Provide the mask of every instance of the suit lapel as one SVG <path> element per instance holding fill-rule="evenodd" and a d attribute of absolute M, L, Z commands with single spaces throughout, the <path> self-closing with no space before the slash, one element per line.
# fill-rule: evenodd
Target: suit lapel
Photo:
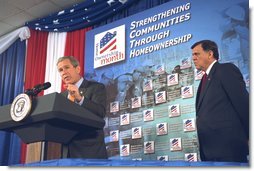
<path fill-rule="evenodd" d="M 213 75 L 215 71 L 218 64 L 218 62 L 216 62 L 213 66 L 208 76 L 206 84 L 203 91 L 201 93 L 200 91 L 201 85 L 199 85 L 197 97 L 196 104 L 197 104 L 196 106 L 197 112 L 199 111 L 200 107 L 208 89 L 213 79 Z"/>
<path fill-rule="evenodd" d="M 79 88 L 79 91 L 81 95 L 86 97 L 87 88 L 89 87 L 89 81 L 85 79 L 84 79 L 82 83 Z"/>
<path fill-rule="evenodd" d="M 80 86 L 80 88 L 87 88 L 88 86 L 88 82 L 85 78 Z"/>
<path fill-rule="evenodd" d="M 195 102 L 196 106 L 196 110 L 198 110 L 198 104 L 200 96 L 201 86 L 201 79 L 200 81 L 197 92 L 196 103 Z"/>

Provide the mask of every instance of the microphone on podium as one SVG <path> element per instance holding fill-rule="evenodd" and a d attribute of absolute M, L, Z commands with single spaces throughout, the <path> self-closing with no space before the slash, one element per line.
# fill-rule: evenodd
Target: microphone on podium
<path fill-rule="evenodd" d="M 45 90 L 49 88 L 50 86 L 51 88 L 51 83 L 50 82 L 46 82 L 46 83 L 36 85 L 31 89 L 24 90 L 26 91 L 24 93 L 30 96 L 37 96 L 37 94 L 38 94 L 43 90 Z"/>

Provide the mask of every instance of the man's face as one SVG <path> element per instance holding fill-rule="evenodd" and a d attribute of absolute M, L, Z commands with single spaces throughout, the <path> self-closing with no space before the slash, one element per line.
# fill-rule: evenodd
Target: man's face
<path fill-rule="evenodd" d="M 80 77 L 80 66 L 74 67 L 71 63 L 69 59 L 67 59 L 62 61 L 57 64 L 58 72 L 59 72 L 62 79 L 64 83 L 69 84 L 74 84 L 79 81 Z"/>
<path fill-rule="evenodd" d="M 212 51 L 204 51 L 200 43 L 199 45 L 198 45 L 192 49 L 192 57 L 194 64 L 196 68 L 197 69 L 201 70 L 206 71 L 206 70 L 209 66 L 211 62 L 212 54 L 213 56 Z"/>

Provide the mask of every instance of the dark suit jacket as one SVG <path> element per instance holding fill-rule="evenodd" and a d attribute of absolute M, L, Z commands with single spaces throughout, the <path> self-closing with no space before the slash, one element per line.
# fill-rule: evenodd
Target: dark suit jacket
<path fill-rule="evenodd" d="M 80 134 L 73 138 L 73 139 L 69 145 L 69 157 L 72 158 L 96 158 L 98 159 L 107 158 L 107 153 L 105 144 L 104 139 L 104 134 L 103 130 L 92 131 L 88 131 L 84 130 Z M 98 116 L 102 118 L 104 118 L 106 113 L 105 106 L 106 108 L 106 90 L 104 85 L 100 83 L 96 82 L 89 81 L 84 79 L 84 80 L 79 88 L 80 92 L 84 95 L 84 101 L 82 105 L 82 107 L 83 107 L 89 110 Z M 63 95 L 67 97 L 68 93 L 66 90 L 63 94 Z"/>
<path fill-rule="evenodd" d="M 200 149 L 201 160 L 206 161 L 225 161 L 246 162 L 246 157 L 249 152 L 248 144 L 249 136 L 249 94 L 246 88 L 242 75 L 239 70 L 235 65 L 229 63 L 225 64 L 220 64 L 216 62 L 209 73 L 207 82 L 201 94 L 200 90 L 202 85 L 199 85 L 196 101 L 196 112 L 197 116 L 196 120 Z"/>

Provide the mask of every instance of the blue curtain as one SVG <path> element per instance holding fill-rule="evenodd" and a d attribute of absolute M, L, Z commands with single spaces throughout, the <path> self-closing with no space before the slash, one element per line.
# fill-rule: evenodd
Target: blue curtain
<path fill-rule="evenodd" d="M 0 56 L 0 106 L 6 105 L 11 103 L 17 95 L 23 92 L 24 78 L 25 55 L 26 47 L 25 41 L 21 41 L 18 39 L 4 52 Z M 9 165 L 16 164 L 20 163 L 21 145 L 21 141 L 19 137 L 15 134 L 2 131 L 0 131 L 0 165 Z"/>

